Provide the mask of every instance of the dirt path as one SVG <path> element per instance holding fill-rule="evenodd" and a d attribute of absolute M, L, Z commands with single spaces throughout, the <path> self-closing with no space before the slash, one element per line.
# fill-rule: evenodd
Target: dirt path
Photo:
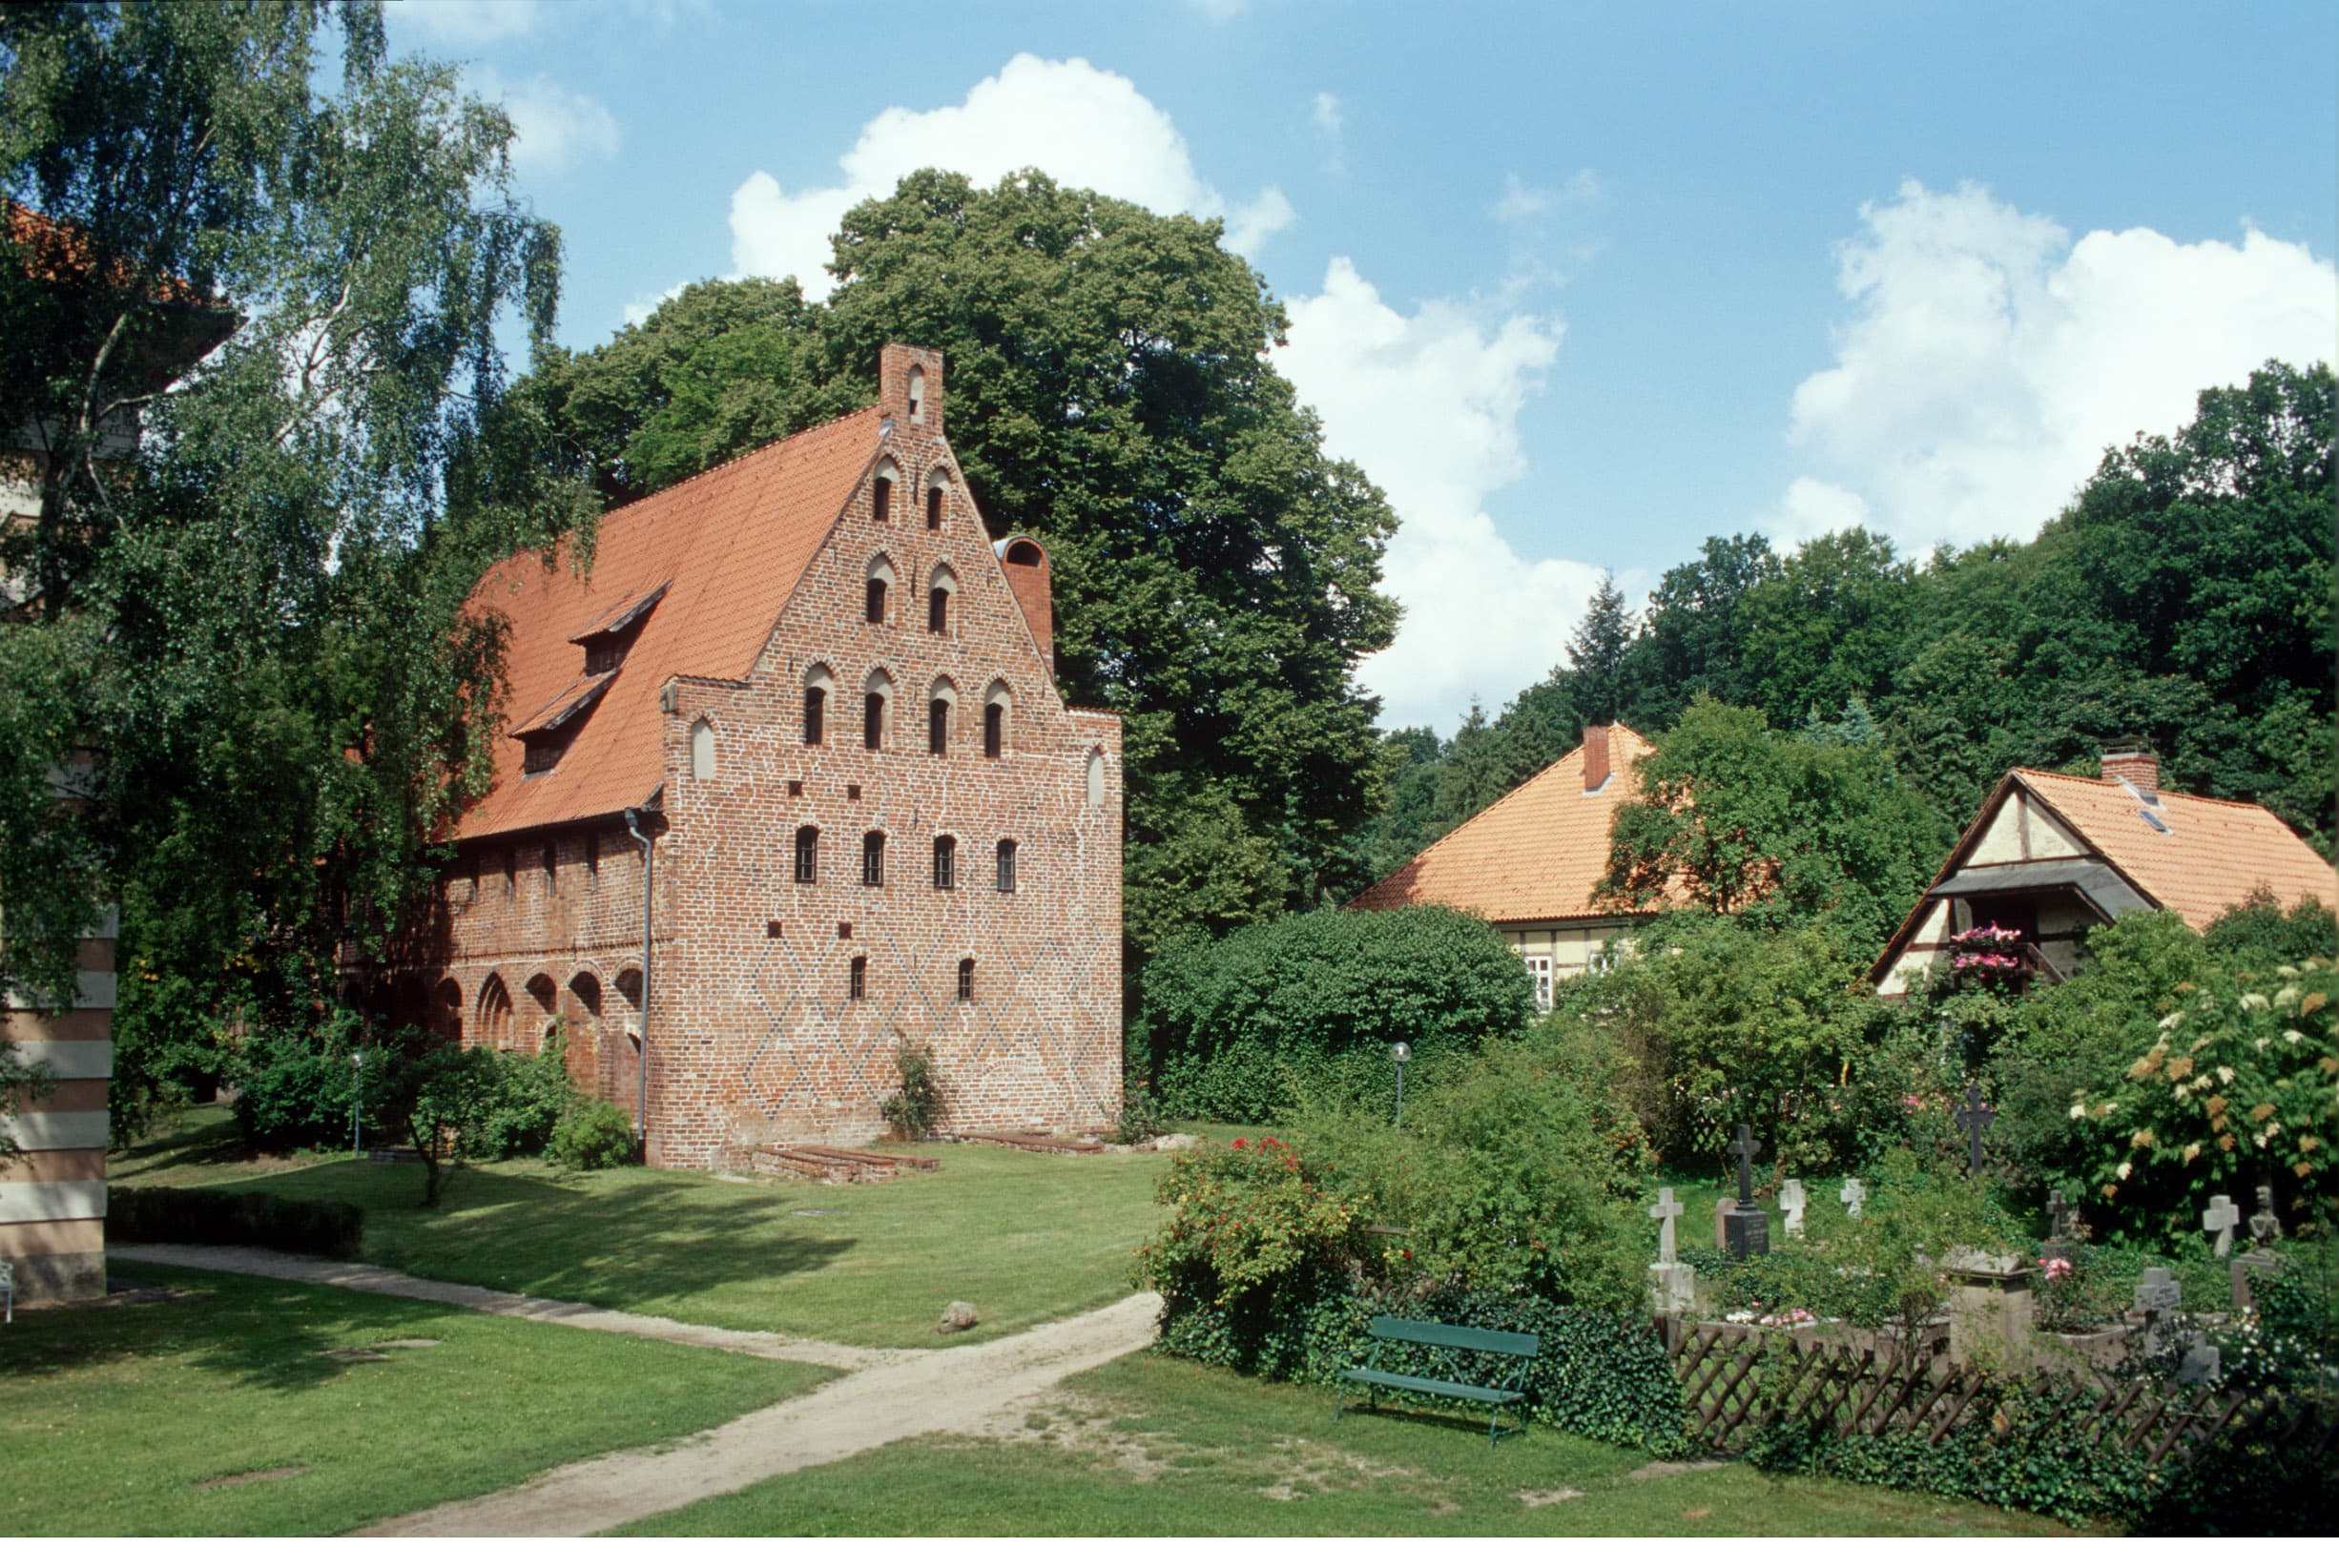
<path fill-rule="evenodd" d="M 559 1468 L 521 1487 L 382 1522 L 356 1534 L 402 1537 L 566 1537 L 590 1534 L 921 1434 L 980 1430 L 1004 1406 L 1151 1343 L 1161 1298 L 1148 1291 L 1101 1310 L 984 1344 L 905 1354 L 913 1358 L 855 1372 L 797 1398 L 767 1407 L 666 1449 L 619 1452 Z"/>
<path fill-rule="evenodd" d="M 114 1245 L 107 1250 L 113 1259 L 284 1279 L 454 1306 L 495 1314 L 763 1357 L 808 1362 L 856 1372 L 897 1365 L 946 1352 L 911 1349 L 871 1349 L 762 1331 L 730 1330 L 466 1285 L 422 1279 L 372 1265 L 341 1262 L 251 1248 L 158 1244 Z"/>

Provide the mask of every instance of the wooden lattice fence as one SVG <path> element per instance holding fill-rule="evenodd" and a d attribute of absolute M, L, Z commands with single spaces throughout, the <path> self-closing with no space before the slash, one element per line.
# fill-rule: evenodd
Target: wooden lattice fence
<path fill-rule="evenodd" d="M 2149 1465 L 2183 1464 L 2221 1436 L 2231 1445 L 2269 1441 L 2285 1451 L 2320 1462 L 2339 1434 L 2339 1420 L 2321 1404 L 2208 1387 L 2170 1388 L 2140 1376 L 2106 1386 L 2059 1371 L 1998 1375 L 1950 1362 L 1936 1343 L 1921 1343 L 1913 1357 L 1889 1342 L 1825 1343 L 1737 1325 L 1708 1324 L 1668 1337 L 1693 1442 L 1725 1452 L 1740 1452 L 1764 1428 L 1791 1426 L 1839 1438 L 1911 1434 L 1934 1444 L 1975 1422 L 1988 1422 L 1993 1437 L 2009 1434 L 2008 1409 L 2028 1394 L 2055 1397 L 2066 1419 L 2076 1413 L 2081 1439 L 2142 1456 Z"/>

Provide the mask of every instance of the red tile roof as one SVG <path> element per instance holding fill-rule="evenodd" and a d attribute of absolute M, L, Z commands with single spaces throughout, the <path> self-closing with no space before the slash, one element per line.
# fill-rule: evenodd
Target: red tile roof
<path fill-rule="evenodd" d="M 2013 775 L 2073 827 L 2122 875 L 2156 903 L 2181 915 L 2198 931 L 2265 884 L 2286 909 L 2308 896 L 2339 910 L 2339 874 L 2272 813 L 2257 805 L 2163 792 L 2151 813 L 2173 831 L 2162 834 L 2142 815 L 2140 798 L 2121 782 L 2019 769 Z"/>
<path fill-rule="evenodd" d="M 599 526 L 589 577 L 565 551 L 549 566 L 535 552 L 518 553 L 484 574 L 466 611 L 507 619 L 506 717 L 541 720 L 585 683 L 581 636 L 617 629 L 636 602 L 664 587 L 631 650 L 556 768 L 535 776 L 523 775 L 524 745 L 507 721 L 495 739 L 495 786 L 458 823 L 458 836 L 473 837 L 604 815 L 645 802 L 664 779 L 658 691 L 671 675 L 745 679 L 794 590 L 878 451 L 880 413 L 875 406 L 760 449 L 605 515 Z"/>
<path fill-rule="evenodd" d="M 1612 776 L 1598 794 L 1584 794 L 1583 748 L 1570 752 L 1435 843 L 1352 902 L 1353 909 L 1381 910 L 1416 903 L 1436 903 L 1471 911 L 1491 921 L 1516 922 L 1613 916 L 1613 909 L 1595 906 L 1594 888 L 1605 872 L 1615 812 L 1636 793 L 1635 763 L 1652 748 L 1638 732 L 1618 724 L 1608 731 Z"/>

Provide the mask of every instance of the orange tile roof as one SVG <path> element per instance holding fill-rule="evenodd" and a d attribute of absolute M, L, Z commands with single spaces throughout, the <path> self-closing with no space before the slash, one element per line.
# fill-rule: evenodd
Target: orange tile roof
<path fill-rule="evenodd" d="M 2183 916 L 2198 931 L 2264 884 L 2286 908 L 2309 896 L 2339 910 L 2339 873 L 2269 811 L 2256 805 L 2161 791 L 2154 812 L 2173 832 L 2161 834 L 2140 813 L 2139 797 L 2119 781 L 2018 769 L 2013 775 L 2073 827 L 2113 867 L 2155 902 Z"/>
<path fill-rule="evenodd" d="M 1566 919 L 1614 914 L 1594 904 L 1594 889 L 1607 868 L 1612 822 L 1619 808 L 1636 794 L 1635 763 L 1651 750 L 1648 741 L 1622 724 L 1608 730 L 1612 777 L 1599 794 L 1583 794 L 1583 748 L 1572 751 L 1425 849 L 1418 856 L 1352 901 L 1353 909 L 1382 910 L 1416 903 L 1436 903 L 1475 912 L 1486 920 L 1506 922 Z"/>
<path fill-rule="evenodd" d="M 506 717 L 541 715 L 584 680 L 584 652 L 575 639 L 622 618 L 636 599 L 665 586 L 630 651 L 557 767 L 534 777 L 522 774 L 525 747 L 506 722 L 495 739 L 495 786 L 458 823 L 458 837 L 473 837 L 604 815 L 643 803 L 664 780 L 658 690 L 673 674 L 744 680 L 782 610 L 878 450 L 880 414 L 875 406 L 769 445 L 605 515 L 598 528 L 590 576 L 581 577 L 566 550 L 549 566 L 535 552 L 522 552 L 488 569 L 471 594 L 466 612 L 507 619 Z"/>

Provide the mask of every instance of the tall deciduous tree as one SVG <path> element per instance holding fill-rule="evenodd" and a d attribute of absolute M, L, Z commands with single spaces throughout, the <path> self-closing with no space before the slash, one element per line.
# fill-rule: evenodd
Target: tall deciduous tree
<path fill-rule="evenodd" d="M 1392 639 L 1397 609 L 1379 588 L 1379 559 L 1397 520 L 1359 468 L 1325 456 L 1318 423 L 1265 357 L 1286 329 L 1285 314 L 1212 221 L 1157 214 L 1026 172 L 987 189 L 929 170 L 847 213 L 835 242 L 836 290 L 825 306 L 801 309 L 793 282 L 699 284 L 610 344 L 559 365 L 542 383 L 564 438 L 611 485 L 631 490 L 661 484 L 874 398 L 879 348 L 890 339 L 939 347 L 948 356 L 948 431 L 993 528 L 1029 530 L 1046 543 L 1055 574 L 1058 671 L 1069 699 L 1125 713 L 1128 790 L 1127 933 L 1141 953 L 1193 926 L 1217 931 L 1358 882 L 1355 832 L 1386 798 L 1370 699 L 1354 683 L 1356 661 Z"/>
<path fill-rule="evenodd" d="M 0 897 L 10 912 L 10 963 L 60 969 L 98 898 L 119 899 L 123 989 L 116 1020 L 117 1127 L 135 1127 L 139 1104 L 189 1042 L 232 1041 L 231 1019 L 260 1025 L 315 1018 L 333 989 L 337 942 L 352 920 L 379 939 L 430 883 L 428 838 L 484 773 L 496 692 L 497 628 L 460 624 L 462 600 L 486 560 L 550 536 L 588 513 L 575 487 L 548 486 L 532 460 L 544 438 L 507 400 L 495 320 L 510 309 L 541 344 L 553 320 L 558 237 L 508 196 L 508 119 L 459 93 L 453 67 L 386 57 L 377 6 L 27 6 L 0 15 L 0 191 L 35 213 L 70 265 L 47 264 L 21 245 L 0 258 L 0 427 L 52 432 L 39 525 L 7 544 L 24 600 L 0 629 Z M 189 312 L 227 313 L 225 343 L 176 382 Z M 79 788 L 82 810 L 58 814 L 42 774 Z M 142 447 L 122 439 L 134 408 L 147 424 Z M 337 52 L 339 88 L 320 92 Z"/>

